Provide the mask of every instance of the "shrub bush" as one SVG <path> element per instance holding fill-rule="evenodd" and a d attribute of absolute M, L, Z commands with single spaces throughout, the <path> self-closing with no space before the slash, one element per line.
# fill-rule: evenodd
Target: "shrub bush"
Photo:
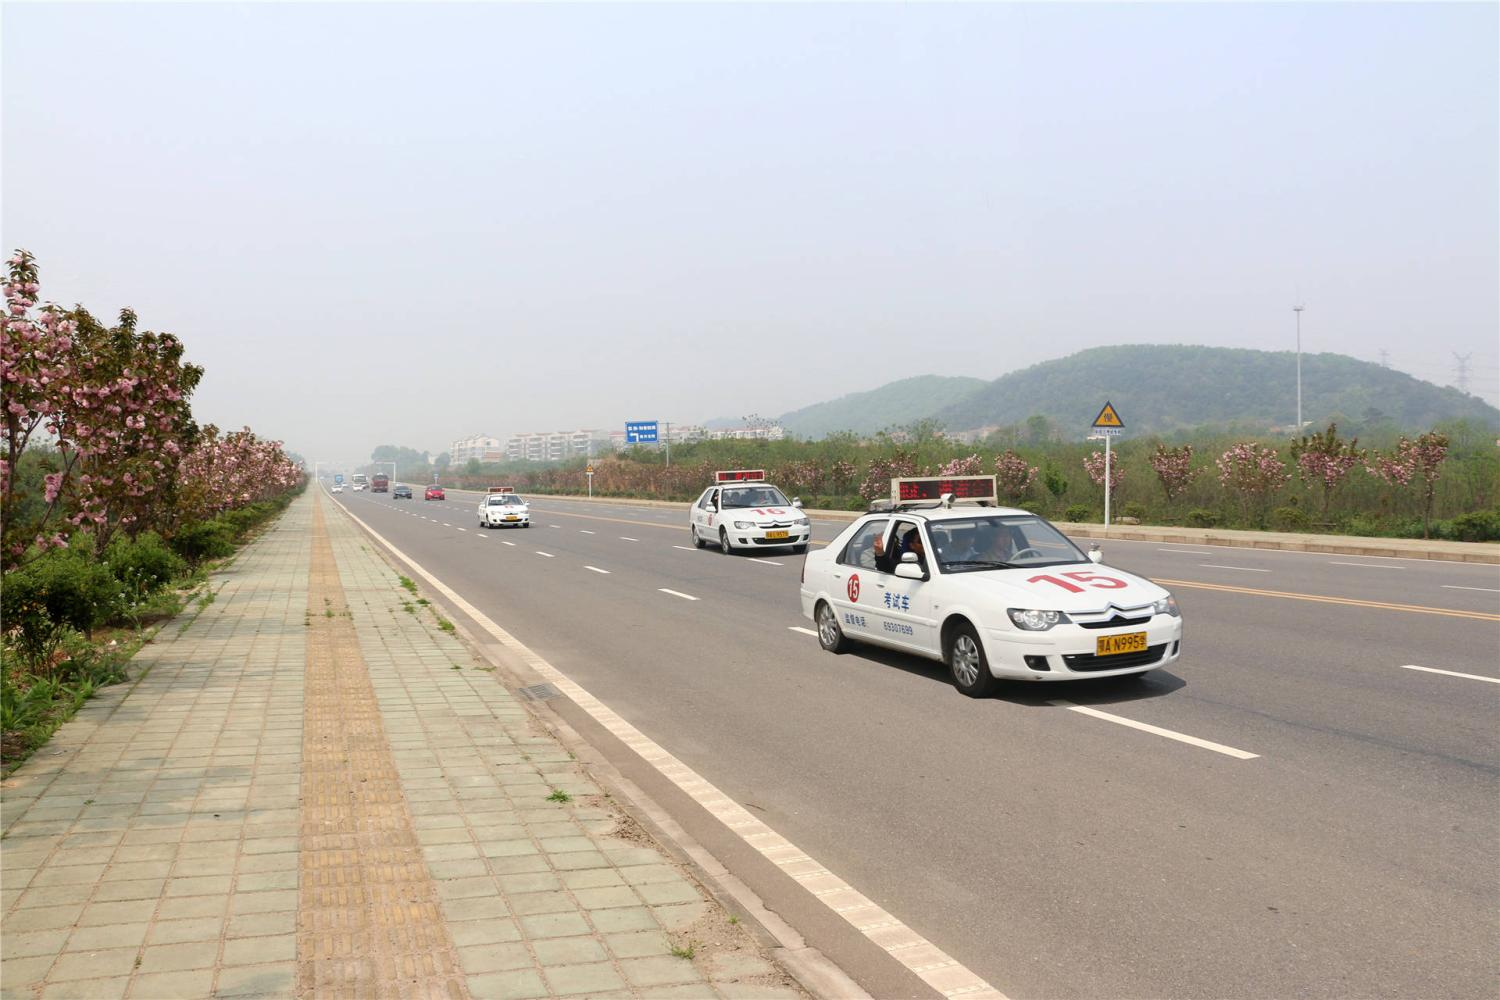
<path fill-rule="evenodd" d="M 1306 530 L 1309 525 L 1308 515 L 1298 507 L 1288 506 L 1275 508 L 1272 515 L 1273 522 L 1279 530 L 1294 532 Z"/>
<path fill-rule="evenodd" d="M 1064 518 L 1067 522 L 1077 523 L 1089 521 L 1092 513 L 1089 507 L 1083 504 L 1072 504 L 1065 509 Z"/>
<path fill-rule="evenodd" d="M 1219 521 L 1219 514 L 1201 507 L 1190 511 L 1187 515 L 1188 524 L 1201 528 L 1211 528 L 1217 525 Z"/>
<path fill-rule="evenodd" d="M 90 554 L 82 551 L 53 550 L 20 569 L 7 574 L 0 595 L 0 613 L 8 630 L 13 630 L 18 651 L 33 671 L 50 670 L 52 656 L 70 628 L 86 634 L 113 615 L 120 605 L 120 586 L 105 564 L 92 561 Z"/>
<path fill-rule="evenodd" d="M 1455 540 L 1471 542 L 1500 541 L 1500 509 L 1475 511 L 1457 516 L 1447 523 L 1445 534 Z"/>
<path fill-rule="evenodd" d="M 171 549 L 194 567 L 207 559 L 222 558 L 233 554 L 235 532 L 231 525 L 219 519 L 191 522 L 180 527 L 170 540 Z"/>
<path fill-rule="evenodd" d="M 1132 502 L 1124 505 L 1121 511 L 1123 516 L 1130 517 L 1143 521 L 1147 518 L 1148 514 L 1146 506 L 1138 502 Z"/>
<path fill-rule="evenodd" d="M 183 572 L 184 560 L 171 550 L 156 533 L 146 532 L 132 540 L 121 538 L 112 543 L 107 553 L 106 561 L 113 576 L 136 594 L 142 596 L 158 589 Z"/>

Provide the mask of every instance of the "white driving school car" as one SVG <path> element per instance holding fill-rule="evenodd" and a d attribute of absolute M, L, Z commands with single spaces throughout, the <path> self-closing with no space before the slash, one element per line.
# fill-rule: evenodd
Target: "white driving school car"
<path fill-rule="evenodd" d="M 530 528 L 529 504 L 510 487 L 491 487 L 477 506 L 478 525 L 482 528 L 507 527 Z"/>
<path fill-rule="evenodd" d="M 809 520 L 802 512 L 800 499 L 788 500 L 781 490 L 765 482 L 764 470 L 724 470 L 715 473 L 716 483 L 705 491 L 693 505 L 690 512 L 690 529 L 695 547 L 702 548 L 714 543 L 727 555 L 740 548 L 790 546 L 794 552 L 800 554 L 806 551 L 811 532 Z"/>
<path fill-rule="evenodd" d="M 801 589 L 803 613 L 814 622 L 823 648 L 842 653 L 853 640 L 886 646 L 946 662 L 957 689 L 975 698 L 989 693 L 1000 679 L 1055 681 L 1143 674 L 1178 660 L 1183 624 L 1173 595 L 1147 579 L 1100 565 L 1097 550 L 1087 555 L 1047 520 L 1023 510 L 995 507 L 994 476 L 893 480 L 893 501 L 857 519 L 826 547 L 805 557 Z"/>

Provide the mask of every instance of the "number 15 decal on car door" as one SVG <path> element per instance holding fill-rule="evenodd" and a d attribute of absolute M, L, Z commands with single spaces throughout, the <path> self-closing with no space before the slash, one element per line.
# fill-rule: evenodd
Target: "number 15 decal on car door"
<path fill-rule="evenodd" d="M 1097 589 L 1121 589 L 1127 586 L 1126 582 L 1113 577 L 1103 576 L 1089 571 L 1063 572 L 1062 576 Z M 1027 583 L 1050 583 L 1072 593 L 1083 593 L 1085 588 L 1052 575 L 1040 575 L 1028 578 Z"/>

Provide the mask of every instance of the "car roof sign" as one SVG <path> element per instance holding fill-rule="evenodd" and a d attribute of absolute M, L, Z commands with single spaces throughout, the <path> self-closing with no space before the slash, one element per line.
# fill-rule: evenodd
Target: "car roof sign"
<path fill-rule="evenodd" d="M 895 504 L 929 501 L 944 501 L 946 496 L 957 502 L 996 504 L 998 499 L 995 475 L 983 476 L 950 476 L 895 478 L 891 479 L 891 501 Z"/>
<path fill-rule="evenodd" d="M 760 482 L 766 480 L 766 475 L 763 469 L 743 470 L 721 470 L 715 472 L 715 480 L 717 484 L 741 482 Z"/>
<path fill-rule="evenodd" d="M 515 491 L 513 487 L 505 486 L 492 486 L 487 489 L 487 493 L 492 494 L 497 494 L 514 493 Z"/>

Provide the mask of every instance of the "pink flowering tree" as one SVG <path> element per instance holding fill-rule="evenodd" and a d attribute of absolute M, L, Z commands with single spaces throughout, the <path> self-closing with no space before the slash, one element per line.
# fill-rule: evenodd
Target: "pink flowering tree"
<path fill-rule="evenodd" d="M 117 327 L 106 328 L 81 308 L 66 312 L 50 304 L 37 309 L 39 286 L 34 258 L 23 250 L 11 258 L 5 288 L 7 304 L 0 368 L 5 400 L 5 454 L 0 475 L 0 529 L 4 535 L 3 560 L 6 570 L 22 563 L 30 553 L 65 544 L 68 526 L 94 532 L 101 552 L 114 531 L 123 528 L 134 534 L 164 508 L 180 446 L 175 442 L 191 435 L 193 426 L 187 400 L 201 375 L 201 369 L 182 363 L 182 344 L 171 336 L 137 332 L 134 313 L 125 311 Z M 29 497 L 14 472 L 28 447 L 50 446 L 41 497 Z"/>
<path fill-rule="evenodd" d="M 1038 475 L 1038 467 L 1030 465 L 1020 456 L 1013 451 L 1008 450 L 995 458 L 995 470 L 998 493 L 1013 505 L 1020 502 Z"/>
<path fill-rule="evenodd" d="M 1365 453 L 1357 447 L 1357 439 L 1346 441 L 1337 436 L 1335 424 L 1330 423 L 1326 431 L 1303 437 L 1292 444 L 1291 453 L 1303 482 L 1310 488 L 1318 488 L 1321 493 L 1321 511 L 1326 520 L 1332 498 L 1345 483 L 1352 470 L 1364 460 Z"/>
<path fill-rule="evenodd" d="M 1158 443 L 1148 460 L 1164 492 L 1169 505 L 1184 493 L 1196 475 L 1196 471 L 1190 466 L 1194 448 L 1188 444 L 1173 448 Z"/>
<path fill-rule="evenodd" d="M 945 476 L 976 476 L 983 475 L 983 461 L 977 453 L 969 456 L 951 460 L 940 467 L 938 475 Z"/>
<path fill-rule="evenodd" d="M 177 512 L 182 521 L 206 519 L 223 512 L 275 497 L 295 487 L 302 477 L 302 470 L 285 456 L 280 442 L 260 440 L 248 427 L 222 435 L 217 427 L 209 425 L 201 429 L 196 445 L 182 459 L 178 469 Z"/>
<path fill-rule="evenodd" d="M 1105 475 L 1106 459 L 1103 451 L 1094 451 L 1085 457 L 1083 464 L 1086 472 L 1092 482 L 1096 485 L 1103 487 L 1105 483 Z M 1112 493 L 1117 490 L 1126 475 L 1118 455 L 1112 455 L 1109 464 L 1109 488 Z"/>
<path fill-rule="evenodd" d="M 836 494 L 842 495 L 847 493 L 852 486 L 857 472 L 856 466 L 849 461 L 840 459 L 829 463 L 826 470 L 826 478 L 832 491 Z"/>
<path fill-rule="evenodd" d="M 860 496 L 867 502 L 883 498 L 889 499 L 891 493 L 891 479 L 896 478 L 905 478 L 919 475 L 915 460 L 911 455 L 898 450 L 892 459 L 876 459 L 871 462 L 859 491 Z"/>
<path fill-rule="evenodd" d="M 1252 516 L 1257 524 L 1263 527 L 1270 502 L 1291 478 L 1291 474 L 1282 462 L 1276 449 L 1253 442 L 1242 442 L 1226 450 L 1217 461 L 1220 482 L 1228 492 L 1237 497 L 1248 516 Z"/>
<path fill-rule="evenodd" d="M 60 532 L 48 533 L 48 526 L 56 523 L 64 481 L 71 470 L 65 461 L 45 475 L 41 505 L 28 502 L 25 487 L 18 488 L 17 470 L 23 454 L 32 443 L 61 445 L 61 404 L 74 377 L 75 328 L 64 312 L 50 303 L 37 310 L 39 298 L 38 272 L 33 256 L 22 249 L 8 261 L 8 278 L 5 284 L 6 312 L 0 350 L 0 386 L 3 390 L 5 443 L 0 465 L 0 535 L 3 539 L 3 567 L 8 570 L 17 566 L 29 548 L 66 544 Z"/>
<path fill-rule="evenodd" d="M 1430 537 L 1430 526 L 1436 486 L 1441 473 L 1441 466 L 1448 454 L 1449 438 L 1440 432 L 1428 432 L 1413 441 L 1403 436 L 1391 454 L 1372 453 L 1370 461 L 1366 465 L 1367 471 L 1396 489 L 1416 488 L 1419 492 L 1423 516 L 1423 538 Z"/>

